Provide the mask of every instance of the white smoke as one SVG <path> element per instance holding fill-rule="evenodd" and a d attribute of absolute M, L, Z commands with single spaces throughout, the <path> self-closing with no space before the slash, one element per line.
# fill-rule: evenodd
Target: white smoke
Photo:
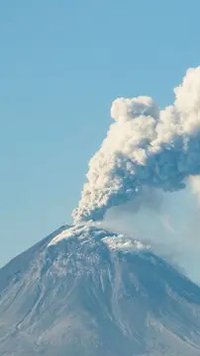
<path fill-rule="evenodd" d="M 181 85 L 175 89 L 175 101 L 173 105 L 161 110 L 150 97 L 124 98 L 119 98 L 114 101 L 111 108 L 111 115 L 115 121 L 110 127 L 106 137 L 99 150 L 92 158 L 89 163 L 89 169 L 87 175 L 87 181 L 83 188 L 82 195 L 78 208 L 74 210 L 73 215 L 75 222 L 83 220 L 101 220 L 108 209 L 126 202 L 136 200 L 143 195 L 144 190 L 148 188 L 158 188 L 164 191 L 176 191 L 185 187 L 185 183 L 188 177 L 200 175 L 200 67 L 188 69 Z"/>
<path fill-rule="evenodd" d="M 189 179 L 189 184 L 190 182 L 191 189 L 193 193 L 194 194 L 195 194 L 198 200 L 200 206 L 200 176 L 191 176 Z"/>
<path fill-rule="evenodd" d="M 98 223 L 104 228 L 131 237 L 140 241 L 146 245 L 150 245 L 152 250 L 157 254 L 167 259 L 178 267 L 185 274 L 195 282 L 200 283 L 199 253 L 200 249 L 200 240 L 199 236 L 200 226 L 200 212 L 196 193 L 191 195 L 191 184 L 187 184 L 186 189 L 177 191 L 172 194 L 168 192 L 163 192 L 162 190 L 146 189 L 141 199 L 136 199 L 136 205 L 134 200 L 118 206 L 112 207 L 106 214 L 104 220 Z"/>

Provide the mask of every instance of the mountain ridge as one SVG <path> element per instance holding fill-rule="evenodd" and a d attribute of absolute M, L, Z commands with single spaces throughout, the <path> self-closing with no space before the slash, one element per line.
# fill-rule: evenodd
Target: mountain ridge
<path fill-rule="evenodd" d="M 63 226 L 34 246 L 18 256 L 0 270 L 0 355 L 27 356 L 45 355 L 72 356 L 80 355 L 89 356 L 95 355 L 99 356 L 166 355 L 200 355 L 200 288 L 162 259 L 154 254 L 149 248 L 127 237 L 104 230 L 91 224 L 75 226 Z"/>

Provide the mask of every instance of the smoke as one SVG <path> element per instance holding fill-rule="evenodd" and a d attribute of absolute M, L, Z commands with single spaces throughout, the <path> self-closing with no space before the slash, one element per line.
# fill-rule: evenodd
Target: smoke
<path fill-rule="evenodd" d="M 135 98 L 118 98 L 112 103 L 111 115 L 114 120 L 100 148 L 90 161 L 87 176 L 87 181 L 83 188 L 82 195 L 78 207 L 73 211 L 74 223 L 90 220 L 108 229 L 125 234 L 148 244 L 157 253 L 169 259 L 185 272 L 192 279 L 196 282 L 200 282 L 199 263 L 200 240 L 198 235 L 200 230 L 199 208 L 200 204 L 200 67 L 188 69 L 181 85 L 174 89 L 175 97 L 174 104 L 161 110 L 152 98 L 143 96 Z"/>
<path fill-rule="evenodd" d="M 191 176 L 189 179 L 189 181 L 191 188 L 192 191 L 197 197 L 199 205 L 200 207 L 200 176 Z"/>
<path fill-rule="evenodd" d="M 111 115 L 114 120 L 109 129 L 107 135 L 100 148 L 90 161 L 87 176 L 87 181 L 83 188 L 81 199 L 77 208 L 73 213 L 74 222 L 88 220 L 101 220 L 110 207 L 121 205 L 129 201 L 136 206 L 144 203 L 145 192 L 156 189 L 161 192 L 168 191 L 178 191 L 185 188 L 187 179 L 192 176 L 197 176 L 191 183 L 195 190 L 200 184 L 194 183 L 199 180 L 200 170 L 200 67 L 188 69 L 180 86 L 175 89 L 175 103 L 161 111 L 151 97 L 119 98 L 112 102 Z"/>
<path fill-rule="evenodd" d="M 165 258 L 172 263 L 196 283 L 200 282 L 199 254 L 200 248 L 200 240 L 199 236 L 200 226 L 200 212 L 196 193 L 192 194 L 193 186 L 192 188 L 189 181 L 185 189 L 177 191 L 172 194 L 161 190 L 147 189 L 140 200 L 138 197 L 136 204 L 135 199 L 119 206 L 113 207 L 106 213 L 104 220 L 99 223 L 103 228 L 129 236 L 140 241 L 146 245 L 150 245 L 152 250 L 157 254 Z"/>

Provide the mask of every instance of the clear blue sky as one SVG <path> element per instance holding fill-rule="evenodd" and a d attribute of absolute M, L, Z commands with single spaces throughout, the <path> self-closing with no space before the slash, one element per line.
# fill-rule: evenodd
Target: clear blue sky
<path fill-rule="evenodd" d="M 109 112 L 111 101 L 118 96 L 151 95 L 162 105 L 172 102 L 173 98 L 172 88 L 179 82 L 187 67 L 200 65 L 199 17 L 200 11 L 200 0 L 170 0 L 166 1 L 156 0 L 126 0 L 122 1 L 114 0 L 31 0 L 7 0 L 0 3 L 0 124 L 0 236 L 1 242 L 0 265 L 37 241 L 62 224 L 70 221 L 70 212 L 78 201 L 89 158 L 96 150 L 105 134 L 109 123 Z"/>

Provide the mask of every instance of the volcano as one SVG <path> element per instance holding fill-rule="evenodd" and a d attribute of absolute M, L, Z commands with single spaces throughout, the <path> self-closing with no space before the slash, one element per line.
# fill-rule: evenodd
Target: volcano
<path fill-rule="evenodd" d="M 34 356 L 38 355 L 53 356 L 131 356 L 136 355 L 149 356 L 168 355 L 172 356 L 179 355 L 190 356 L 200 355 L 200 288 L 188 279 L 163 259 L 154 254 L 149 246 L 145 246 L 129 237 L 107 231 L 89 222 L 82 225 L 64 226 L 37 244 L 14 259 L 0 270 L 0 356 Z"/>

